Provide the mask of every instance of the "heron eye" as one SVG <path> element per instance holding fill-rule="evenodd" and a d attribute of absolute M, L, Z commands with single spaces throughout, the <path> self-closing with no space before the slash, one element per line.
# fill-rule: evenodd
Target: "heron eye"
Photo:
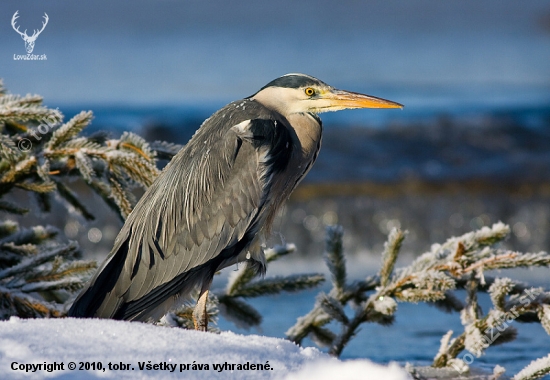
<path fill-rule="evenodd" d="M 308 96 L 313 96 L 315 94 L 315 90 L 313 88 L 309 87 L 305 89 L 305 94 Z"/>

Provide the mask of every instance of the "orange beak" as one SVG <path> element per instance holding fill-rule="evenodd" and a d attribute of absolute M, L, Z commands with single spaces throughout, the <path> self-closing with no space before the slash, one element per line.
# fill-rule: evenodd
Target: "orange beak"
<path fill-rule="evenodd" d="M 388 100 L 368 95 L 353 92 L 334 89 L 320 95 L 319 98 L 325 100 L 327 105 L 323 107 L 323 111 L 335 111 L 343 109 L 374 108 L 404 108 L 402 104 Z"/>

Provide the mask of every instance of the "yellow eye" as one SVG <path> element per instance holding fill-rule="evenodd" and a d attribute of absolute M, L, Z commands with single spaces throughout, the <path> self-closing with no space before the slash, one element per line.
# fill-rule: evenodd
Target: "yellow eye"
<path fill-rule="evenodd" d="M 305 89 L 305 94 L 308 96 L 313 96 L 315 94 L 315 90 L 313 88 L 309 87 Z"/>

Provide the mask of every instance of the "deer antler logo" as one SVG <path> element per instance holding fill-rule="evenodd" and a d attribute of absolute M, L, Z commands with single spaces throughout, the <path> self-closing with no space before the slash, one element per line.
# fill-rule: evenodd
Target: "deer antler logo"
<path fill-rule="evenodd" d="M 25 42 L 25 48 L 28 53 L 32 53 L 35 45 L 35 41 L 47 25 L 49 18 L 47 14 L 43 16 L 45 20 L 40 30 L 34 30 L 32 36 L 28 36 L 26 33 L 27 29 L 23 32 L 19 32 L 19 27 L 16 27 L 16 20 L 19 16 L 18 15 L 18 11 L 16 11 L 12 18 L 11 23 L 12 27 L 17 33 L 21 35 L 22 38 Z"/>

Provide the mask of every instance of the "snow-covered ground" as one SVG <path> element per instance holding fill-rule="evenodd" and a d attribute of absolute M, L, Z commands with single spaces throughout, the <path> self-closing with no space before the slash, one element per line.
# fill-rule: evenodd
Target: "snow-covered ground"
<path fill-rule="evenodd" d="M 398 380 L 410 378 L 406 372 L 396 364 L 385 366 L 375 364 L 367 360 L 339 361 L 313 348 L 301 348 L 286 340 L 252 335 L 245 336 L 227 332 L 213 334 L 151 325 L 110 320 L 74 319 L 44 319 L 28 320 L 14 318 L 0 323 L 0 379 L 26 378 L 93 379 L 97 378 L 166 379 L 182 378 L 193 379 L 285 379 L 289 380 L 322 379 L 373 379 Z"/>

